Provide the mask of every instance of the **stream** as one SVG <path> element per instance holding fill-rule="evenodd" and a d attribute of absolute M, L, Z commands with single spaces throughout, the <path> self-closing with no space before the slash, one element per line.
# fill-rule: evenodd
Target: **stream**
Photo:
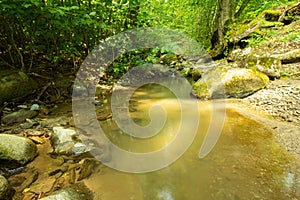
<path fill-rule="evenodd" d="M 141 153 L 154 152 L 164 148 L 169 144 L 173 143 L 180 128 L 184 125 L 183 135 L 195 131 L 195 136 L 184 153 L 168 165 L 145 173 L 134 173 L 122 172 L 100 163 L 95 167 L 87 166 L 85 174 L 82 158 L 76 158 L 65 156 L 51 156 L 52 147 L 47 138 L 44 138 L 44 143 L 38 145 L 39 156 L 27 165 L 28 169 L 32 169 L 38 176 L 27 191 L 27 199 L 31 199 L 36 194 L 48 195 L 66 184 L 83 183 L 93 192 L 94 199 L 109 200 L 119 199 L 130 200 L 187 200 L 212 199 L 216 200 L 231 199 L 300 199 L 300 162 L 298 158 L 285 150 L 274 138 L 272 132 L 262 124 L 252 119 L 246 117 L 234 108 L 227 107 L 224 101 L 204 101 L 194 104 L 188 99 L 183 99 L 183 105 L 179 103 L 175 95 L 167 88 L 157 84 L 148 84 L 136 90 L 130 98 L 129 112 L 131 117 L 136 124 L 144 127 L 152 123 L 151 119 L 156 118 L 160 120 L 161 110 L 150 110 L 158 105 L 166 114 L 166 120 L 163 127 L 153 136 L 148 138 L 140 138 L 129 135 L 120 129 L 113 116 L 99 122 L 107 138 L 118 147 L 127 151 Z M 53 120 L 53 124 L 57 123 L 69 127 L 68 123 L 64 123 L 61 117 L 68 119 L 72 117 L 71 104 L 66 104 L 61 106 L 50 115 L 48 120 Z M 214 135 L 219 130 L 216 126 L 221 123 L 222 127 L 220 136 L 210 152 L 206 156 L 200 157 L 199 153 L 208 133 Z M 97 115 L 108 115 L 111 111 L 110 104 L 112 99 L 108 98 L 102 105 L 95 107 Z M 178 154 L 176 148 L 165 152 L 164 159 Z M 142 163 L 128 163 L 133 166 L 138 165 L 150 165 L 157 161 L 149 159 Z M 115 161 L 126 161 L 126 158 L 119 157 L 113 149 L 111 154 L 115 156 Z M 34 178 L 30 170 L 25 177 L 29 180 Z M 189 120 L 183 121 L 182 108 L 187 115 Z M 197 119 L 197 128 L 195 129 L 193 119 Z M 223 118 L 217 117 L 223 113 Z M 86 163 L 92 163 L 88 159 Z"/>
<path fill-rule="evenodd" d="M 165 168 L 152 172 L 136 174 L 121 172 L 102 165 L 98 173 L 94 173 L 87 179 L 83 180 L 86 185 L 94 191 L 95 199 L 112 200 L 110 199 L 180 200 L 187 199 L 191 200 L 210 199 L 298 199 L 300 195 L 300 164 L 298 160 L 290 154 L 275 141 L 271 132 L 261 124 L 240 114 L 233 109 L 228 108 L 225 110 L 226 117 L 220 138 L 210 153 L 205 157 L 200 159 L 198 155 L 201 146 L 212 122 L 212 107 L 218 107 L 219 102 L 199 102 L 200 118 L 197 133 L 190 147 L 178 160 Z M 101 122 L 101 126 L 109 139 L 120 148 L 135 152 L 148 152 L 160 149 L 173 140 L 180 125 L 180 106 L 173 93 L 166 88 L 155 84 L 151 84 L 142 87 L 135 91 L 130 100 L 131 116 L 136 123 L 142 125 L 148 125 L 151 121 L 148 115 L 151 106 L 160 105 L 166 112 L 168 118 L 163 128 L 157 135 L 147 139 L 135 138 L 126 134 L 120 130 L 115 122 L 111 119 Z M 190 106 L 183 109 L 195 109 Z M 226 109 L 220 105 L 218 109 Z M 193 114 L 193 110 L 187 111 Z"/>

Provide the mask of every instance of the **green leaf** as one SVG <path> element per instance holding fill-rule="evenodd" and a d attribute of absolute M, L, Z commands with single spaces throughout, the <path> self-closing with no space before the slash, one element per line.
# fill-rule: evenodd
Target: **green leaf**
<path fill-rule="evenodd" d="M 27 4 L 23 5 L 25 8 L 28 8 L 32 6 L 32 4 Z"/>
<path fill-rule="evenodd" d="M 79 7 L 77 6 L 73 6 L 69 8 L 72 10 L 79 10 Z"/>
<path fill-rule="evenodd" d="M 89 14 L 91 16 L 95 16 L 96 15 L 96 11 L 95 13 L 94 11 Z"/>

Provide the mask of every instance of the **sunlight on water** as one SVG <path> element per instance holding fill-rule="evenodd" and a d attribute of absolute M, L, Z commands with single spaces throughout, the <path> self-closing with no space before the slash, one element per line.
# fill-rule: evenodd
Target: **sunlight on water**
<path fill-rule="evenodd" d="M 102 166 L 99 173 L 93 174 L 89 179 L 85 180 L 86 185 L 95 191 L 96 198 L 107 200 L 115 199 L 160 200 L 184 200 L 215 199 L 219 200 L 228 199 L 300 199 L 299 161 L 283 149 L 273 138 L 271 132 L 255 121 L 245 118 L 233 109 L 226 109 L 227 118 L 219 141 L 210 154 L 203 159 L 199 159 L 198 154 L 211 121 L 212 102 L 199 103 L 200 121 L 197 135 L 193 143 L 183 156 L 170 166 L 158 171 L 142 174 L 134 174 L 124 173 Z M 167 89 L 153 85 L 139 89 L 131 98 L 131 116 L 139 125 L 147 125 L 150 121 L 148 114 L 150 106 L 159 105 L 166 110 L 168 118 L 163 129 L 154 137 L 146 139 L 139 139 L 131 137 L 120 131 L 113 120 L 109 120 L 101 124 L 110 140 L 120 147 L 129 151 L 138 152 L 148 152 L 162 148 L 173 140 L 180 125 L 181 120 L 180 109 L 177 101 Z M 183 109 L 194 109 L 187 106 Z"/>

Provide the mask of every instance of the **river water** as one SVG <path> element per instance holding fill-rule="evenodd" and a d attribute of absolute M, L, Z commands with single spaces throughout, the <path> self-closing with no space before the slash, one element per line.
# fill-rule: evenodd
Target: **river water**
<path fill-rule="evenodd" d="M 180 105 L 175 95 L 166 88 L 155 84 L 151 84 L 137 89 L 130 99 L 130 116 L 137 124 L 145 126 L 151 123 L 151 118 L 156 117 L 155 112 L 149 117 L 149 111 L 151 107 L 159 105 L 166 113 L 167 119 L 162 128 L 155 136 L 148 138 L 138 138 L 128 135 L 118 127 L 117 123 L 112 119 L 101 122 L 101 126 L 109 139 L 117 146 L 131 152 L 145 153 L 159 150 L 175 140 L 178 131 L 182 125 L 182 108 L 186 112 L 191 113 L 190 120 L 199 117 L 195 137 L 189 147 L 179 159 L 164 168 L 146 173 L 126 173 L 101 165 L 96 173 L 92 174 L 89 178 L 84 180 L 85 184 L 94 191 L 95 199 L 110 200 L 114 199 L 159 200 L 185 200 L 214 199 L 218 200 L 229 199 L 300 199 L 300 169 L 299 161 L 278 144 L 272 136 L 272 132 L 259 123 L 240 114 L 234 109 L 226 108 L 226 104 L 219 101 L 213 102 L 197 102 L 197 107 Z M 199 152 L 207 134 L 217 134 L 218 128 L 211 127 L 222 123 L 221 135 L 213 149 L 206 156 L 199 158 Z M 215 124 L 220 118 L 212 113 L 216 111 L 224 114 L 224 125 L 222 120 Z M 191 123 L 191 129 L 183 129 L 186 133 L 195 131 Z M 200 115 L 193 115 L 198 108 Z M 189 99 L 184 103 L 190 105 Z M 139 165 L 139 163 L 131 163 L 131 165 Z M 149 159 L 146 163 L 151 164 Z M 170 152 L 169 156 L 175 152 Z"/>

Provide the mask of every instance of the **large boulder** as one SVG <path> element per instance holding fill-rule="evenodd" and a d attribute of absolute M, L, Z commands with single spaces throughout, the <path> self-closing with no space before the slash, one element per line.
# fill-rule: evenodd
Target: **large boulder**
<path fill-rule="evenodd" d="M 36 89 L 38 88 L 38 86 L 37 82 L 32 79 L 25 74 L 26 73 L 16 71 L 8 70 L 0 70 L 0 105 L 7 101 L 14 99 L 20 98 L 30 94 Z"/>
<path fill-rule="evenodd" d="M 230 98 L 228 97 L 238 98 L 242 98 L 248 96 L 261 89 L 265 87 L 269 83 L 269 78 L 264 74 L 252 69 L 246 69 L 223 67 L 218 67 L 209 71 L 202 76 L 202 78 L 197 81 L 193 86 L 193 92 L 195 96 L 201 99 Z"/>
<path fill-rule="evenodd" d="M 6 134 L 0 134 L 0 160 L 16 161 L 20 164 L 25 164 L 34 159 L 37 154 L 37 148 L 36 146 L 30 139 L 18 136 Z"/>
<path fill-rule="evenodd" d="M 267 75 L 270 79 L 280 78 L 280 72 L 282 68 L 282 64 L 280 59 L 275 58 L 271 57 L 256 57 L 252 56 L 254 57 L 250 57 L 245 61 L 241 61 L 240 63 L 240 67 L 244 67 L 252 69 L 254 69 Z"/>
<path fill-rule="evenodd" d="M 227 59 L 230 61 L 236 61 L 233 64 L 235 67 L 242 68 L 254 69 L 265 74 L 270 78 L 272 79 L 276 78 L 280 78 L 280 72 L 282 68 L 282 63 L 280 58 L 270 56 L 266 55 L 262 56 L 263 55 L 258 55 L 257 52 L 260 54 L 264 54 L 257 49 L 253 49 L 249 48 L 243 49 L 244 50 L 240 49 L 233 50 L 230 54 Z"/>

